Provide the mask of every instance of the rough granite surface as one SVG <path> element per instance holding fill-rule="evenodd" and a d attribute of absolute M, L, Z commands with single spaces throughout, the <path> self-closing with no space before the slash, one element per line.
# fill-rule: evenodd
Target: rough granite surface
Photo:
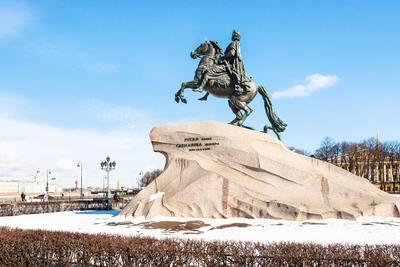
<path fill-rule="evenodd" d="M 290 151 L 279 141 L 263 133 L 218 122 L 211 121 L 158 127 L 152 129 L 150 136 L 154 151 L 162 153 L 166 158 L 165 170 L 159 177 L 135 196 L 122 212 L 120 216 L 144 216 L 148 219 L 158 215 L 180 217 L 207 218 L 226 218 L 235 217 L 298 220 L 334 218 L 354 219 L 360 216 L 385 216 L 400 217 L 400 200 L 378 189 L 367 180 L 331 164 Z"/>

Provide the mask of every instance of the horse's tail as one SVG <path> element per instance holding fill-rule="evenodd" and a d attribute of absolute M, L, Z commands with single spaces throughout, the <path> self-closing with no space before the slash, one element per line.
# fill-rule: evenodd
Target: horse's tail
<path fill-rule="evenodd" d="M 279 139 L 280 139 L 280 133 L 284 131 L 287 125 L 277 116 L 273 108 L 271 98 L 263 86 L 258 86 L 258 92 L 262 95 L 264 103 L 266 114 L 272 126 L 272 130 L 276 133 Z"/>

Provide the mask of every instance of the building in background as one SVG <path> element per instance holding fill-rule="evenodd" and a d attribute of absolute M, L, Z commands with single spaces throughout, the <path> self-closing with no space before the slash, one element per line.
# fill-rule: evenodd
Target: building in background
<path fill-rule="evenodd" d="M 379 160 L 374 159 L 364 160 L 360 159 L 355 162 L 351 164 L 349 160 L 341 160 L 328 161 L 335 165 L 353 173 L 354 174 L 367 179 L 372 183 L 378 188 L 384 191 L 391 193 L 400 193 L 400 162 L 396 160 L 393 160 L 389 157 L 384 157 Z"/>
<path fill-rule="evenodd" d="M 6 180 L 0 181 L 0 195 L 18 195 L 23 192 L 26 194 L 36 194 L 45 193 L 46 189 L 46 180 L 39 176 L 39 170 L 34 177 L 33 181 Z M 49 193 L 61 193 L 65 189 L 59 185 L 49 182 Z"/>
<path fill-rule="evenodd" d="M 400 143 L 396 142 L 388 142 L 381 144 L 377 135 L 376 139 L 368 140 L 362 143 L 343 143 L 331 144 L 321 148 L 330 157 L 319 157 L 319 158 L 342 168 L 354 174 L 367 179 L 378 188 L 389 193 L 400 193 Z"/>

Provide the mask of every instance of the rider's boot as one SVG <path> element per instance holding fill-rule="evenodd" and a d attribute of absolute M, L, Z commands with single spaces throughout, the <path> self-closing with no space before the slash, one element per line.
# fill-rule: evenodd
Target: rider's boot
<path fill-rule="evenodd" d="M 248 77 L 244 75 L 244 76 L 241 77 L 239 84 L 243 89 L 244 91 L 244 93 L 246 93 L 250 92 L 250 87 L 251 87 L 248 82 L 249 82 L 249 78 Z"/>
<path fill-rule="evenodd" d="M 198 92 L 203 92 L 204 90 L 204 85 L 205 87 L 207 80 L 207 78 L 206 73 L 201 80 L 201 82 L 199 86 L 197 88 L 193 89 L 193 91 Z"/>
<path fill-rule="evenodd" d="M 245 93 L 251 92 L 250 91 L 250 86 L 246 83 L 242 82 L 240 85 L 243 89 Z"/>
<path fill-rule="evenodd" d="M 234 88 L 235 92 L 235 95 L 239 95 L 243 94 L 244 90 L 243 89 L 239 84 L 235 84 L 235 90 Z"/>

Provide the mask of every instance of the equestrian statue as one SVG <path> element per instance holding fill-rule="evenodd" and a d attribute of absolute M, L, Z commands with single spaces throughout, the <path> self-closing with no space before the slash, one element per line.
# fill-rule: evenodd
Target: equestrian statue
<path fill-rule="evenodd" d="M 262 96 L 266 113 L 270 124 L 266 124 L 263 129 L 263 132 L 267 133 L 268 129 L 272 130 L 276 135 L 279 140 L 281 140 L 281 134 L 285 129 L 287 125 L 276 115 L 272 105 L 271 98 L 264 87 L 256 84 L 252 78 L 246 74 L 240 48 L 240 32 L 234 30 L 232 34 L 232 41 L 228 46 L 222 56 L 222 50 L 216 41 L 205 41 L 189 55 L 194 59 L 201 58 L 200 62 L 195 72 L 194 80 L 182 83 L 181 87 L 175 95 L 175 100 L 177 103 L 182 102 L 186 104 L 187 101 L 184 95 L 184 90 L 190 88 L 197 92 L 206 92 L 206 94 L 198 100 L 206 101 L 210 94 L 217 97 L 228 99 L 229 106 L 236 116 L 230 124 L 251 129 L 251 127 L 244 126 L 243 124 L 247 117 L 252 113 L 252 109 L 248 105 L 255 97 L 258 92 Z"/>

